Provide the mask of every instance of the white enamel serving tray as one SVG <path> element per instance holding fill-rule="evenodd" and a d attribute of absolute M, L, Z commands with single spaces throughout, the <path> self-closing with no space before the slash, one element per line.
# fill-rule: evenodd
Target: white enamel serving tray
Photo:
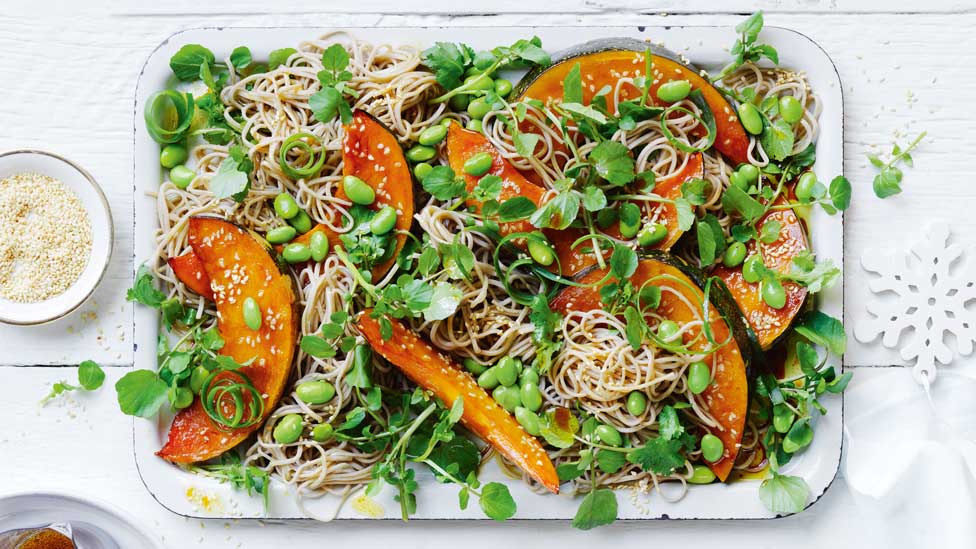
<path fill-rule="evenodd" d="M 273 485 L 270 509 L 265 514 L 259 497 L 251 497 L 224 484 L 186 472 L 153 455 L 165 441 L 169 418 L 151 421 L 134 419 L 134 448 L 137 465 L 145 485 L 160 504 L 177 514 L 195 517 L 231 517 L 288 519 L 335 516 L 346 519 L 373 518 L 356 511 L 357 505 L 341 505 L 338 496 L 304 501 L 305 514 L 282 484 Z M 169 59 L 183 44 L 196 43 L 210 47 L 219 59 L 226 59 L 235 46 L 248 45 L 257 59 L 280 47 L 296 47 L 301 40 L 314 38 L 336 29 L 322 28 L 213 28 L 189 30 L 173 35 L 150 55 L 138 82 L 134 113 L 135 262 L 137 266 L 152 255 L 157 221 L 155 202 L 145 193 L 155 191 L 163 175 L 158 159 L 159 147 L 144 130 L 143 111 L 147 98 L 170 81 Z M 730 59 L 726 48 L 736 39 L 732 28 L 706 27 L 629 27 L 356 28 L 346 30 L 374 44 L 394 43 L 426 48 L 436 41 L 464 42 L 482 50 L 538 34 L 547 50 L 553 53 L 596 38 L 627 37 L 652 40 L 684 55 L 701 68 L 715 70 Z M 843 171 L 843 105 L 841 81 L 830 59 L 814 41 L 790 29 L 766 28 L 760 38 L 778 48 L 782 65 L 804 70 L 822 100 L 821 131 L 818 141 L 816 171 L 821 180 L 829 180 Z M 775 517 L 758 501 L 758 480 L 692 487 L 681 501 L 670 503 L 656 493 L 638 494 L 622 489 L 618 498 L 620 519 L 754 519 Z M 843 397 L 831 396 L 824 400 L 829 414 L 818 419 L 813 444 L 784 469 L 790 474 L 802 476 L 811 488 L 811 506 L 827 491 L 838 469 L 842 442 Z M 522 482 L 505 478 L 492 462 L 482 474 L 482 479 L 506 481 L 518 505 L 517 519 L 571 519 L 580 501 L 567 496 L 535 495 Z M 456 486 L 438 484 L 427 472 L 419 472 L 418 519 L 481 519 L 485 517 L 474 501 L 465 512 L 458 509 Z M 843 266 L 843 216 L 828 216 L 818 209 L 811 216 L 812 239 L 817 256 Z M 146 307 L 134 307 L 135 367 L 154 369 L 158 316 Z M 837 318 L 843 318 L 843 288 L 839 285 L 821 295 L 821 310 Z M 388 488 L 376 500 L 383 508 L 382 518 L 400 520 L 399 506 L 393 499 L 393 490 Z M 212 504 L 201 506 L 201 495 L 207 496 Z"/>

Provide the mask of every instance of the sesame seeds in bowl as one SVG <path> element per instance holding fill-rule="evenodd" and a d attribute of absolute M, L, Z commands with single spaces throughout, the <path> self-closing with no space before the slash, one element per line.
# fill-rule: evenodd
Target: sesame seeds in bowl
<path fill-rule="evenodd" d="M 0 322 L 22 325 L 41 324 L 63 317 L 83 304 L 93 292 L 107 268 L 113 243 L 112 221 L 107 201 L 94 179 L 78 165 L 53 153 L 35 150 L 17 150 L 0 154 Z"/>

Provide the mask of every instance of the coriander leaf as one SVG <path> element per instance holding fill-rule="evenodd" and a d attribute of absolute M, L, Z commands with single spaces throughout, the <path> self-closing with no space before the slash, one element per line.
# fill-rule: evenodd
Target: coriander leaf
<path fill-rule="evenodd" d="M 799 477 L 783 475 L 774 472 L 772 477 L 765 480 L 761 483 L 759 490 L 759 497 L 764 506 L 771 511 L 777 513 L 796 513 L 804 510 L 810 495 L 810 490 L 805 480 Z"/>
<path fill-rule="evenodd" d="M 846 336 L 842 323 L 836 319 L 819 311 L 814 310 L 805 314 L 795 329 L 797 333 L 805 337 L 814 343 L 824 347 L 836 355 L 842 355 L 846 348 Z"/>
<path fill-rule="evenodd" d="M 680 422 L 677 412 L 672 406 L 666 404 L 662 409 L 658 416 L 658 420 L 660 436 L 668 440 L 674 440 L 684 433 L 684 429 Z"/>
<path fill-rule="evenodd" d="M 829 191 L 832 205 L 838 210 L 843 211 L 847 209 L 850 205 L 852 192 L 851 185 L 847 178 L 841 175 L 834 178 L 829 185 Z"/>
<path fill-rule="evenodd" d="M 479 503 L 486 516 L 497 521 L 503 521 L 514 516 L 516 510 L 516 505 L 506 485 L 496 482 L 489 482 L 482 487 Z"/>
<path fill-rule="evenodd" d="M 79 365 L 78 374 L 79 383 L 85 390 L 92 391 L 100 388 L 103 383 L 105 378 L 105 374 L 101 367 L 95 362 L 90 360 L 86 360 Z"/>
<path fill-rule="evenodd" d="M 670 475 L 678 468 L 685 464 L 685 458 L 680 452 L 683 446 L 681 440 L 668 440 L 662 436 L 649 439 L 644 446 L 631 451 L 626 455 L 629 462 L 639 465 L 646 471 L 650 471 L 662 475 Z"/>
<path fill-rule="evenodd" d="M 600 488 L 592 491 L 585 496 L 572 522 L 572 527 L 582 530 L 589 530 L 593 528 L 613 523 L 617 517 L 617 500 L 614 492 L 607 488 Z"/>
<path fill-rule="evenodd" d="M 232 65 L 238 71 L 242 71 L 248 67 L 252 62 L 252 57 L 251 52 L 247 46 L 239 46 L 233 50 L 230 56 L 230 61 Z"/>
<path fill-rule="evenodd" d="M 630 183 L 635 178 L 635 166 L 634 161 L 627 146 L 615 141 L 601 141 L 589 154 L 588 159 L 593 165 L 598 175 L 615 185 L 621 186 Z"/>
<path fill-rule="evenodd" d="M 423 188 L 435 198 L 444 201 L 463 196 L 465 189 L 465 181 L 457 177 L 453 170 L 448 166 L 435 166 L 424 178 L 422 182 Z"/>
<path fill-rule="evenodd" d="M 765 152 L 774 160 L 781 161 L 787 158 L 792 152 L 795 139 L 792 126 L 784 120 L 778 119 L 767 124 L 760 136 L 760 142 Z"/>
<path fill-rule="evenodd" d="M 348 66 L 349 60 L 349 55 L 344 46 L 336 42 L 323 51 L 321 60 L 324 69 L 335 72 L 343 70 Z"/>
<path fill-rule="evenodd" d="M 523 196 L 517 196 L 509 199 L 501 203 L 498 213 L 499 222 L 509 222 L 521 220 L 529 217 L 535 212 L 537 208 L 534 202 Z"/>
<path fill-rule="evenodd" d="M 806 287 L 812 293 L 817 293 L 831 286 L 840 278 L 841 272 L 830 259 L 816 264 L 813 258 L 813 254 L 806 250 L 801 253 L 796 255 L 792 260 L 790 273 L 784 276 L 785 279 L 792 280 Z"/>
<path fill-rule="evenodd" d="M 273 70 L 278 67 L 285 64 L 290 56 L 297 53 L 297 49 L 288 47 L 290 48 L 283 48 L 274 50 L 269 53 L 268 62 L 268 69 Z"/>
<path fill-rule="evenodd" d="M 316 119 L 322 122 L 328 122 L 334 119 L 339 112 L 340 105 L 345 103 L 340 92 L 335 87 L 325 87 L 309 97 L 309 107 Z"/>
<path fill-rule="evenodd" d="M 572 103 L 583 104 L 583 97 L 581 73 L 581 67 L 580 63 L 576 63 L 567 74 L 563 82 L 563 103 Z"/>
<path fill-rule="evenodd" d="M 423 63 L 434 72 L 437 82 L 448 90 L 460 87 L 465 70 L 472 62 L 475 56 L 474 50 L 467 45 L 444 42 L 436 42 L 433 46 L 423 52 Z"/>
<path fill-rule="evenodd" d="M 169 64 L 173 72 L 179 80 L 186 82 L 193 82 L 200 78 L 201 70 L 201 65 L 212 66 L 215 62 L 215 56 L 210 50 L 198 44 L 188 44 L 181 47 L 179 51 L 171 58 Z"/>
<path fill-rule="evenodd" d="M 732 185 L 727 188 L 723 194 L 722 199 L 723 209 L 728 213 L 737 213 L 750 223 L 755 221 L 766 212 L 764 206 L 737 186 Z"/>
<path fill-rule="evenodd" d="M 147 418 L 152 418 L 157 414 L 160 408 L 167 400 L 168 385 L 154 372 L 147 370 L 134 370 L 126 374 L 116 383 L 117 399 L 121 410 L 124 414 Z"/>
<path fill-rule="evenodd" d="M 231 156 L 229 156 L 222 161 L 218 168 L 217 172 L 210 180 L 208 187 L 211 193 L 218 199 L 222 199 L 232 197 L 236 198 L 247 191 L 249 187 L 249 177 L 247 171 L 242 171 L 242 167 L 240 162 Z"/>
<path fill-rule="evenodd" d="M 444 282 L 439 282 L 434 286 L 429 305 L 423 310 L 423 314 L 426 321 L 442 320 L 454 315 L 463 295 L 460 289 L 451 284 Z"/>

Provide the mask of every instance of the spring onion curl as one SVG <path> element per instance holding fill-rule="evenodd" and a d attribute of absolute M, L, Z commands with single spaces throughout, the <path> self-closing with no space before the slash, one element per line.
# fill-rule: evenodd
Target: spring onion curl
<path fill-rule="evenodd" d="M 242 76 L 233 73 L 221 94 L 226 124 L 239 135 L 254 166 L 249 196 L 241 203 L 214 199 L 206 184 L 229 154 L 226 146 L 203 143 L 192 149 L 189 166 L 199 174 L 185 190 L 166 180 L 155 194 L 159 227 L 152 267 L 166 294 L 204 314 L 215 315 L 214 306 L 179 283 L 165 259 L 189 252 L 186 227 L 191 215 L 219 215 L 261 234 L 281 224 L 273 208 L 273 198 L 283 191 L 292 195 L 314 220 L 341 234 L 351 228 L 350 201 L 340 198 L 343 132 L 340 121 L 318 122 L 309 108 L 308 97 L 318 91 L 322 52 L 333 43 L 342 43 L 349 54 L 350 86 L 358 95 L 351 106 L 377 117 L 403 144 L 416 142 L 421 132 L 449 117 L 465 125 L 471 116 L 428 101 L 445 93 L 432 74 L 422 66 L 420 52 L 412 47 L 365 43 L 341 32 L 299 44 L 288 62 L 270 71 Z M 682 346 L 632 348 L 623 334 L 626 327 L 618 317 L 599 311 L 567 313 L 556 331 L 562 345 L 541 385 L 546 407 L 569 405 L 616 428 L 633 446 L 658 434 L 657 417 L 665 404 L 684 404 L 680 419 L 692 431 L 717 425 L 701 396 L 689 392 L 684 375 L 690 363 L 702 359 L 714 367 L 712 355 Z M 438 349 L 458 359 L 491 366 L 507 355 L 530 365 L 537 355 L 531 309 L 523 302 L 567 281 L 536 265 L 512 267 L 519 249 L 507 242 L 495 258 L 499 239 L 485 233 L 473 215 L 455 202 L 436 199 L 420 195 L 414 232 L 423 242 L 411 256 L 415 262 L 424 248 L 461 244 L 475 257 L 468 276 L 453 276 L 443 270 L 429 275 L 427 282 L 451 284 L 460 294 L 456 313 L 441 320 L 409 319 L 411 327 Z M 300 413 L 308 425 L 340 424 L 348 412 L 361 405 L 360 390 L 344 381 L 353 364 L 353 354 L 340 352 L 329 358 L 316 358 L 299 351 L 293 369 L 293 382 L 329 381 L 337 393 L 327 404 L 308 404 L 288 390 L 246 450 L 245 464 L 263 469 L 285 484 L 302 501 L 331 494 L 346 498 L 371 480 L 371 471 L 383 455 L 382 450 L 366 450 L 338 437 L 322 442 L 306 437 L 291 445 L 276 444 L 272 432 L 279 418 Z M 491 111 L 482 119 L 485 135 L 507 161 L 549 190 L 577 156 L 584 158 L 598 145 L 570 124 L 562 132 L 557 114 L 544 105 L 527 105 L 518 128 L 540 135 L 534 155 L 524 158 L 516 152 L 510 111 Z M 636 173 L 653 172 L 658 182 L 685 169 L 692 155 L 671 141 L 700 146 L 708 134 L 706 115 L 698 104 L 688 99 L 666 117 L 665 128 L 655 116 L 606 137 L 632 150 Z M 365 294 L 348 267 L 335 254 L 295 268 L 301 336 L 319 334 L 335 313 L 362 309 Z M 725 78 L 723 85 L 738 92 L 754 87 L 757 101 L 769 95 L 794 95 L 807 110 L 796 127 L 796 151 L 803 150 L 817 137 L 820 105 L 801 75 L 745 65 Z M 681 495 L 661 488 L 666 482 L 683 490 L 690 467 L 680 468 L 671 476 L 655 475 L 628 464 L 613 474 L 587 472 L 564 486 L 567 493 L 596 486 L 632 486 L 637 491 L 656 490 L 668 500 Z M 714 149 L 702 151 L 707 188 L 697 214 L 714 213 L 727 236 L 732 220 L 721 208 L 721 195 L 734 168 Z M 736 469 L 750 471 L 761 470 L 765 462 L 756 422 L 748 421 Z M 401 392 L 412 387 L 383 360 L 373 359 L 370 380 L 384 391 Z M 709 340 L 706 321 L 718 312 L 687 301 L 698 317 L 680 327 L 709 348 L 724 342 Z M 166 140 L 187 132 L 192 112 L 183 95 L 184 116 L 172 124 L 160 116 L 158 124 Z M 617 103 L 641 94 L 633 74 L 619 78 L 608 95 Z M 691 231 L 671 252 L 697 264 L 697 244 Z M 637 417 L 625 411 L 626 396 L 636 390 L 648 397 L 647 409 Z M 579 460 L 582 445 L 549 451 L 557 465 Z M 651 222 L 660 219 L 659 202 L 642 200 L 643 215 Z M 754 164 L 768 163 L 760 143 L 753 139 L 749 151 Z M 179 111 L 172 95 L 165 97 L 151 114 Z M 382 289 L 403 274 L 395 266 L 383 279 L 369 282 Z M 322 162 L 313 173 L 295 178 L 281 163 L 283 156 L 291 169 L 306 170 Z M 654 311 L 644 310 L 651 333 L 663 319 Z M 373 414 L 384 420 L 396 412 L 385 401 Z M 688 299 L 675 285 L 667 284 L 668 299 Z M 447 164 L 445 147 L 441 143 L 432 164 Z M 628 241 L 601 237 L 607 249 Z M 245 388 L 240 389 L 246 413 L 250 400 Z M 341 337 L 359 337 L 348 325 Z M 228 407 L 229 424 L 238 423 Z M 688 459 L 701 460 L 696 451 Z"/>
<path fill-rule="evenodd" d="M 248 376 L 242 372 L 231 370 L 218 370 L 211 373 L 202 384 L 200 395 L 202 407 L 209 417 L 218 427 L 226 429 L 235 429 L 248 427 L 257 424 L 262 420 L 264 409 L 264 400 Z"/>
<path fill-rule="evenodd" d="M 189 93 L 184 94 L 170 89 L 154 93 L 147 101 L 144 116 L 146 128 L 152 139 L 161 144 L 169 144 L 178 142 L 184 139 L 193 119 L 195 108 L 193 95 Z"/>

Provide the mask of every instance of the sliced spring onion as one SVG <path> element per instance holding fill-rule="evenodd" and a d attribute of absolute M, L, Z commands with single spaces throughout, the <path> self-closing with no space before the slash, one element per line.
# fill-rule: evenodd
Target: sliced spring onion
<path fill-rule="evenodd" d="M 216 370 L 204 382 L 201 391 L 201 402 L 205 411 L 218 427 L 232 429 L 248 427 L 259 423 L 262 419 L 264 411 L 264 400 L 249 378 L 241 372 L 230 370 Z"/>
<path fill-rule="evenodd" d="M 193 117 L 195 106 L 193 97 L 191 93 L 182 94 L 174 90 L 163 90 L 152 95 L 147 102 L 144 115 L 147 131 L 154 140 L 161 144 L 169 144 L 181 141 L 189 130 Z"/>
<path fill-rule="evenodd" d="M 700 115 L 677 104 L 671 106 L 662 111 L 660 120 L 662 132 L 670 143 L 683 152 L 691 153 L 704 152 L 712 147 L 717 136 L 716 123 L 712 112 L 699 90 L 693 90 L 688 97 L 701 111 Z M 668 117 L 673 112 L 681 112 L 689 115 L 698 121 L 707 130 L 706 141 L 701 147 L 695 147 L 686 142 L 681 140 L 674 136 L 667 124 Z"/>
<path fill-rule="evenodd" d="M 283 171 L 290 177 L 294 179 L 306 178 L 318 174 L 324 163 L 326 155 L 321 148 L 321 142 L 319 138 L 309 133 L 302 132 L 290 136 L 283 142 L 278 155 L 279 163 Z M 304 164 L 294 165 L 288 161 L 288 153 L 294 149 L 299 149 L 299 163 L 304 159 Z"/>

